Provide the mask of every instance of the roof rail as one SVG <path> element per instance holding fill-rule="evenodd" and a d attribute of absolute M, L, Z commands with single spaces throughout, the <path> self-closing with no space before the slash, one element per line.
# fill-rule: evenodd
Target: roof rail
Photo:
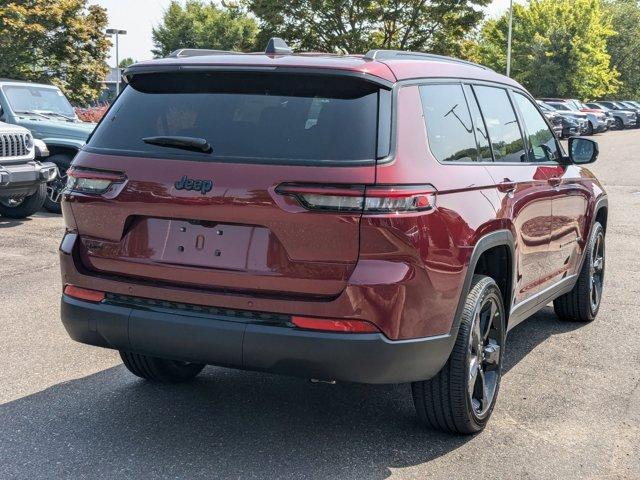
<path fill-rule="evenodd" d="M 267 46 L 265 50 L 265 54 L 278 55 L 285 55 L 292 54 L 293 52 L 292 48 L 289 47 L 284 40 L 278 37 L 273 37 L 269 39 Z"/>
<path fill-rule="evenodd" d="M 424 59 L 429 59 L 446 62 L 463 64 L 493 71 L 493 70 L 485 66 L 473 62 L 446 56 L 428 53 L 407 51 L 377 49 L 379 50 L 369 50 L 364 56 L 365 59 L 382 61 L 392 59 L 411 59 L 415 60 Z"/>
<path fill-rule="evenodd" d="M 244 54 L 244 52 L 210 49 L 183 48 L 175 50 L 168 55 L 167 58 L 181 58 L 198 56 L 217 55 L 221 55 Z M 269 40 L 264 53 L 274 55 L 285 55 L 292 54 L 293 50 L 289 47 L 283 39 L 276 37 L 269 38 Z"/>
<path fill-rule="evenodd" d="M 210 49 L 203 49 L 185 48 L 181 48 L 183 49 L 178 49 L 170 53 L 166 58 L 178 58 L 198 56 L 218 55 L 242 54 L 242 52 L 220 50 Z"/>

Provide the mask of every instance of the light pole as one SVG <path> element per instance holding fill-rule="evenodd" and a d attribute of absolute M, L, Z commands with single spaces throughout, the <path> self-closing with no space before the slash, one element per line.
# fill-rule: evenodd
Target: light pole
<path fill-rule="evenodd" d="M 119 35 L 126 35 L 128 31 L 119 29 L 110 28 L 106 30 L 106 35 L 115 35 L 116 59 L 116 95 L 119 95 L 120 91 L 120 78 L 119 55 Z"/>
<path fill-rule="evenodd" d="M 511 54 L 512 34 L 513 12 L 513 0 L 510 0 L 508 32 L 507 49 L 506 77 L 509 77 L 511 68 Z"/>

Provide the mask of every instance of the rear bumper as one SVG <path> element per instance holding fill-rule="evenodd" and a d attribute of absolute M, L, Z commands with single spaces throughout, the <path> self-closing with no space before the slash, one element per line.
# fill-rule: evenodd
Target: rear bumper
<path fill-rule="evenodd" d="M 56 166 L 52 163 L 43 163 L 32 161 L 22 163 L 5 165 L 0 165 L 0 196 L 5 196 L 28 195 L 32 194 L 40 184 L 52 179 L 51 174 L 55 179 Z"/>
<path fill-rule="evenodd" d="M 73 339 L 82 343 L 178 360 L 321 379 L 365 383 L 399 383 L 428 379 L 435 375 L 445 363 L 455 340 L 449 335 L 397 341 L 392 341 L 381 334 L 352 334 L 319 332 L 297 329 L 282 319 L 278 322 L 256 318 L 231 318 L 225 315 L 159 308 L 144 308 L 105 301 L 98 303 L 87 302 L 63 295 L 61 302 L 61 317 L 66 330 Z"/>

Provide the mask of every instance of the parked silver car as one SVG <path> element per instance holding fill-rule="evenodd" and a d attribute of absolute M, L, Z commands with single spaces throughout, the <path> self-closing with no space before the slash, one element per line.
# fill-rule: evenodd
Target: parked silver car
<path fill-rule="evenodd" d="M 602 111 L 613 116 L 615 128 L 621 130 L 625 128 L 632 128 L 636 126 L 636 114 L 632 111 L 619 109 L 615 110 L 611 109 L 603 104 L 598 102 L 587 102 L 586 105 L 589 108 L 597 109 Z"/>
<path fill-rule="evenodd" d="M 609 123 L 606 114 L 598 112 L 588 111 L 582 111 L 581 105 L 578 101 L 570 99 L 564 100 L 544 100 L 549 104 L 559 110 L 567 110 L 586 115 L 587 122 L 588 120 L 586 135 L 591 135 L 595 133 L 601 133 L 607 131 L 609 128 Z"/>

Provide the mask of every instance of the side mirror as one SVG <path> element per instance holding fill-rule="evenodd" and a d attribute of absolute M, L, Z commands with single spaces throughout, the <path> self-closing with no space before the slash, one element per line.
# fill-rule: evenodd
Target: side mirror
<path fill-rule="evenodd" d="M 589 139 L 578 137 L 572 137 L 568 139 L 569 158 L 572 163 L 580 165 L 583 164 L 587 164 L 595 162 L 598 156 L 599 151 L 597 142 Z"/>

